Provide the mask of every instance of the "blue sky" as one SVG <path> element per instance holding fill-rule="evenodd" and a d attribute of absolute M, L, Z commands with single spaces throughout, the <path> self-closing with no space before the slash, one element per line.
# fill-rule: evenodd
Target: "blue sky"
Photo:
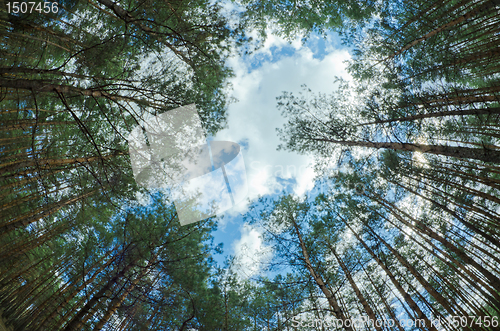
<path fill-rule="evenodd" d="M 339 38 L 330 34 L 326 39 L 312 34 L 304 44 L 299 38 L 290 42 L 270 33 L 262 48 L 245 57 L 233 56 L 228 61 L 236 76 L 231 80 L 233 87 L 232 94 L 238 101 L 229 105 L 227 128 L 219 132 L 212 139 L 238 142 L 243 148 L 249 190 L 248 199 L 220 216 L 219 229 L 214 233 L 215 243 L 223 242 L 224 246 L 224 255 L 214 257 L 221 265 L 228 254 L 236 256 L 241 265 L 240 271 L 243 276 L 253 276 L 259 272 L 260 261 L 258 257 L 269 258 L 271 253 L 259 237 L 260 230 L 244 223 L 243 216 L 250 203 L 255 202 L 259 196 L 276 195 L 285 190 L 290 193 L 301 195 L 307 192 L 313 187 L 314 181 L 313 159 L 309 156 L 275 150 L 280 142 L 275 129 L 283 125 L 284 120 L 276 107 L 276 98 L 284 91 L 297 93 L 302 90 L 301 85 L 305 84 L 315 92 L 329 93 L 335 88 L 333 82 L 336 75 L 348 78 L 343 61 L 350 59 L 347 48 L 342 46 Z"/>

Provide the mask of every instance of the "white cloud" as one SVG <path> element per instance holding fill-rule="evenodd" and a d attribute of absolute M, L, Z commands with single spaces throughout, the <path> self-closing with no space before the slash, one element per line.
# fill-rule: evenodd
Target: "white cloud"
<path fill-rule="evenodd" d="M 268 29 L 267 33 L 267 37 L 262 46 L 262 47 L 255 51 L 254 57 L 258 55 L 264 54 L 272 56 L 271 48 L 274 47 L 281 48 L 287 46 L 292 46 L 295 50 L 299 50 L 302 46 L 301 38 L 298 36 L 293 40 L 289 42 L 286 40 L 272 33 Z M 256 31 L 254 31 L 249 35 L 255 39 L 258 39 L 259 37 Z"/>
<path fill-rule="evenodd" d="M 299 195 L 300 196 L 311 190 L 314 186 L 314 179 L 316 175 L 314 169 L 311 167 L 307 167 L 302 175 L 298 178 L 297 185 L 295 189 L 295 194 Z"/>
<path fill-rule="evenodd" d="M 305 84 L 315 92 L 330 93 L 334 88 L 334 76 L 342 76 L 347 78 L 344 61 L 350 58 L 348 51 L 335 49 L 332 40 L 326 43 L 325 56 L 321 59 L 315 57 L 312 49 L 303 46 L 298 39 L 291 44 L 294 50 L 293 55 L 277 57 L 275 46 L 279 49 L 289 45 L 284 39 L 270 35 L 264 45 L 249 60 L 236 57 L 230 59 L 229 63 L 234 70 L 235 76 L 232 80 L 234 90 L 232 95 L 239 100 L 228 107 L 228 127 L 217 134 L 213 139 L 246 143 L 249 147 L 243 151 L 246 166 L 248 185 L 248 199 L 253 202 L 258 196 L 282 191 L 282 187 L 277 178 L 296 179 L 295 194 L 301 195 L 313 188 L 315 175 L 312 157 L 283 151 L 276 151 L 280 141 L 276 133 L 276 127 L 282 127 L 285 122 L 276 106 L 276 98 L 284 91 L 297 93 L 302 90 L 301 85 Z M 241 229 L 241 238 L 233 242 L 233 253 L 239 265 L 238 272 L 242 277 L 249 277 L 259 273 L 263 264 L 271 257 L 272 250 L 264 245 L 258 229 L 243 225 Z M 245 212 L 249 204 L 245 201 L 227 212 L 232 214 Z M 250 64 L 263 60 L 257 69 Z M 220 225 L 224 226 L 225 222 L 223 218 Z"/>
<path fill-rule="evenodd" d="M 312 50 L 305 46 L 301 45 L 300 41 L 294 41 L 291 46 L 295 49 L 293 55 L 281 57 L 273 62 L 263 62 L 261 66 L 254 68 L 249 67 L 252 58 L 245 60 L 238 57 L 230 58 L 229 63 L 236 74 L 232 81 L 234 90 L 232 95 L 239 100 L 228 107 L 228 127 L 216 134 L 215 140 L 226 140 L 238 142 L 246 141 L 249 147 L 244 152 L 249 188 L 249 199 L 253 200 L 259 196 L 271 193 L 282 188 L 277 181 L 277 177 L 286 178 L 294 178 L 298 181 L 295 190 L 295 194 L 302 194 L 311 188 L 315 174 L 312 168 L 312 157 L 276 150 L 280 142 L 275 129 L 283 126 L 284 120 L 276 106 L 276 98 L 284 91 L 289 91 L 295 93 L 301 92 L 301 85 L 305 84 L 315 92 L 329 93 L 334 89 L 333 81 L 335 76 L 346 76 L 344 61 L 350 58 L 346 50 L 335 50 L 327 41 L 326 54 L 322 59 L 315 58 Z M 284 39 L 270 34 L 263 47 L 252 56 L 262 58 L 262 54 L 272 55 L 272 47 L 282 48 L 289 45 Z M 244 203 L 237 206 L 238 212 L 244 212 L 248 206 Z M 272 56 L 266 57 L 272 61 Z"/>
<path fill-rule="evenodd" d="M 241 230 L 242 235 L 241 238 L 233 243 L 233 247 L 236 258 L 236 271 L 241 277 L 246 278 L 252 277 L 260 272 L 262 268 L 262 264 L 271 257 L 271 248 L 265 246 L 262 239 L 261 234 L 257 229 L 253 228 L 247 224 L 244 224 Z"/>

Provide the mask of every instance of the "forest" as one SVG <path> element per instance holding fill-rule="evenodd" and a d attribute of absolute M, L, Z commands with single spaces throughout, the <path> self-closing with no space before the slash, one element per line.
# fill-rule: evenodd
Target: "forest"
<path fill-rule="evenodd" d="M 500 0 L 417 0 L 413 1 L 307 0 L 138 0 L 58 0 L 37 11 L 39 0 L 26 7 L 14 7 L 15 2 L 2 0 L 0 11 L 0 321 L 0 331 L 145 330 L 213 331 L 370 330 L 448 330 L 491 331 L 500 329 Z M 215 134 L 226 126 L 233 71 L 228 63 L 231 57 L 252 53 L 265 43 L 269 31 L 286 39 L 336 33 L 352 54 L 346 68 L 352 80 L 332 76 L 336 87 L 328 94 L 304 87 L 303 93 L 284 92 L 275 99 L 286 124 L 277 128 L 281 150 L 315 157 L 315 191 L 301 196 L 285 193 L 251 200 L 243 220 L 262 229 L 262 239 L 273 252 L 265 273 L 247 279 L 238 275 L 230 255 L 223 267 L 214 260 L 224 249 L 214 239 L 217 216 L 181 227 L 175 207 L 163 192 L 145 190 L 134 181 L 126 135 L 145 119 L 185 105 L 196 104 L 205 132 Z M 145 206 L 138 201 L 138 191 L 153 202 Z"/>

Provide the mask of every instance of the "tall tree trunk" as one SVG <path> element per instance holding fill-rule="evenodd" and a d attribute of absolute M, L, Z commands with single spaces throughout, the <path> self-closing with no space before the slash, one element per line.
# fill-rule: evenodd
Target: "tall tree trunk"
<path fill-rule="evenodd" d="M 59 297 L 64 298 L 64 304 L 69 302 L 88 285 L 92 283 L 102 271 L 112 264 L 124 251 L 124 250 L 117 251 L 112 257 L 102 264 L 101 262 L 111 254 L 115 250 L 119 248 L 117 244 L 112 250 L 108 252 L 92 266 L 95 267 L 99 266 L 93 273 L 93 275 L 86 280 L 80 285 L 75 288 L 75 286 L 84 274 L 89 274 L 89 272 L 80 274 L 78 278 L 72 281 L 73 282 L 60 291 L 53 294 Z M 48 323 L 55 318 L 58 313 L 64 308 L 62 304 L 60 304 L 55 309 L 38 324 L 40 326 L 35 330 L 43 330 Z M 50 308 L 50 303 L 57 302 L 55 297 L 51 297 L 52 300 L 48 300 L 40 306 L 40 311 L 47 304 Z M 71 289 L 71 292 L 68 297 L 64 297 L 64 294 Z"/>
<path fill-rule="evenodd" d="M 473 159 L 500 164 L 500 151 L 491 150 L 483 148 L 475 148 L 451 146 L 435 145 L 430 145 L 411 143 L 376 142 L 362 141 L 350 141 L 321 138 L 312 138 L 313 140 L 320 141 L 329 142 L 346 146 L 354 146 L 381 149 L 387 149 L 407 151 L 426 153 L 448 156 L 463 159 Z"/>
<path fill-rule="evenodd" d="M 88 89 L 66 85 L 59 84 L 58 82 L 46 80 L 13 79 L 8 79 L 0 78 L 0 87 L 6 88 L 19 89 L 34 91 L 38 93 L 47 92 L 68 94 L 86 96 L 97 98 L 103 98 L 111 100 L 115 102 L 120 101 L 131 102 L 161 109 L 165 106 L 149 100 L 139 99 L 133 97 L 109 93 L 101 88 Z"/>
<path fill-rule="evenodd" d="M 369 274 L 364 267 L 362 263 L 361 266 L 367 277 L 370 282 L 377 293 L 377 294 L 382 301 L 384 305 L 385 308 L 389 314 L 391 318 L 395 323 L 396 326 L 398 327 L 399 331 L 405 331 L 402 326 L 398 319 L 393 311 L 393 309 L 388 303 L 386 299 L 386 296 L 379 290 L 377 286 L 372 279 Z"/>
<path fill-rule="evenodd" d="M 462 279 L 467 282 L 474 287 L 479 285 L 474 282 L 472 282 L 455 268 L 451 263 L 452 262 L 445 259 L 440 255 L 436 253 L 437 248 L 434 245 L 430 240 L 426 238 L 420 233 L 416 232 L 418 236 L 422 238 L 424 242 L 414 239 L 413 242 L 415 243 L 427 252 L 429 256 L 433 256 L 456 271 L 454 271 L 457 275 L 461 275 Z M 445 284 L 450 290 L 451 294 L 456 295 L 462 299 L 462 302 L 467 302 L 466 298 L 462 295 L 461 291 L 458 289 L 448 281 L 446 276 L 444 276 L 432 265 L 424 258 L 420 260 L 425 263 L 427 266 L 438 278 L 437 282 L 444 286 Z M 469 307 L 476 311 L 473 313 L 468 313 L 453 299 L 453 304 L 460 312 L 464 316 L 474 315 L 480 316 L 481 314 L 476 308 L 477 305 L 469 305 Z M 400 231 L 400 233 L 411 238 L 411 234 L 404 230 L 401 225 L 394 222 L 389 219 L 378 213 L 377 214 L 383 218 L 390 224 Z M 415 228 L 410 228 L 413 230 Z"/>
<path fill-rule="evenodd" d="M 326 243 L 330 250 L 337 260 L 350 284 L 355 293 L 363 307 L 370 320 L 372 321 L 374 326 L 376 330 L 380 331 L 383 329 L 377 325 L 377 318 L 375 314 L 357 285 L 352 276 L 349 270 L 342 260 L 338 255 L 333 247 L 327 242 Z"/>
<path fill-rule="evenodd" d="M 414 115 L 388 119 L 384 120 L 380 120 L 359 124 L 358 126 L 387 123 L 402 122 L 412 121 L 429 118 L 445 117 L 450 116 L 460 116 L 477 115 L 481 115 L 500 114 L 500 107 L 494 107 L 492 108 L 471 109 L 455 110 L 445 110 L 436 112 L 426 113 Z"/>
<path fill-rule="evenodd" d="M 445 30 L 452 28 L 460 23 L 472 18 L 477 15 L 485 13 L 489 13 L 491 8 L 493 8 L 500 3 L 500 1 L 496 0 L 490 0 L 484 4 L 480 5 L 461 16 L 433 30 L 429 32 L 423 36 L 409 43 L 399 50 L 390 56 L 384 59 L 384 62 L 389 60 L 403 53 L 407 50 L 420 43 Z"/>
<path fill-rule="evenodd" d="M 130 263 L 125 267 L 117 274 L 108 280 L 108 282 L 96 293 L 93 296 L 78 312 L 71 320 L 62 331 L 75 331 L 80 330 L 84 323 L 84 317 L 89 314 L 92 308 L 110 291 L 114 284 L 125 275 L 127 271 L 133 267 L 133 263 Z"/>
<path fill-rule="evenodd" d="M 489 234 L 482 230 L 477 227 L 477 226 L 466 220 L 455 212 L 444 205 L 419 193 L 412 189 L 395 181 L 389 181 L 392 183 L 403 188 L 409 192 L 418 196 L 425 200 L 426 200 L 437 206 L 444 211 L 445 211 L 463 224 L 470 230 L 486 239 L 492 244 L 498 248 L 500 248 L 500 242 L 495 238 Z M 487 276 L 490 280 L 495 282 L 493 283 L 499 283 L 495 286 L 498 286 L 497 291 L 500 291 L 500 279 L 495 277 L 491 278 Z"/>
<path fill-rule="evenodd" d="M 55 213 L 65 206 L 75 203 L 88 197 L 92 195 L 100 189 L 96 189 L 86 193 L 81 194 L 78 196 L 56 203 L 52 204 L 50 208 L 42 207 L 34 211 L 11 220 L 5 224 L 2 224 L 0 228 L 0 234 L 5 235 L 5 233 L 12 231 L 19 227 L 23 227 L 35 222 L 42 218 L 47 217 Z"/>
<path fill-rule="evenodd" d="M 316 272 L 310 260 L 309 255 L 298 226 L 298 225 L 291 215 L 289 220 L 291 220 L 295 230 L 297 236 L 304 260 L 307 269 L 315 281 L 317 285 L 324 294 L 333 310 L 336 317 L 337 318 L 343 321 L 343 325 L 345 330 L 352 331 L 351 326 L 346 326 L 347 317 L 345 316 L 340 307 L 339 304 L 334 295 L 326 285 L 324 281 L 320 275 Z"/>
<path fill-rule="evenodd" d="M 116 311 L 123 303 L 128 296 L 143 277 L 150 271 L 149 269 L 156 259 L 151 259 L 148 263 L 135 278 L 123 292 L 119 297 L 112 300 L 106 312 L 95 327 L 93 331 L 97 331 L 101 330 L 111 317 Z"/>
<path fill-rule="evenodd" d="M 12 172 L 13 173 L 17 172 L 18 169 L 28 167 L 34 167 L 37 169 L 45 169 L 49 168 L 76 164 L 89 163 L 98 160 L 106 160 L 111 158 L 115 156 L 123 155 L 127 154 L 124 152 L 116 151 L 116 152 L 102 156 L 88 157 L 73 158 L 61 159 L 51 159 L 39 158 L 26 161 L 24 160 L 20 160 L 13 162 L 9 164 L 3 164 L 0 170 L 0 175 L 5 175 Z"/>
<path fill-rule="evenodd" d="M 447 300 L 429 284 L 419 272 L 401 255 L 369 226 L 365 224 L 365 227 L 382 243 L 403 266 L 405 266 L 415 278 L 434 299 L 452 316 L 456 316 L 458 314 L 451 307 Z M 469 328 L 465 328 L 466 330 L 470 330 Z"/>
<path fill-rule="evenodd" d="M 495 299 L 491 302 L 495 305 L 500 305 L 500 294 L 492 288 L 490 288 L 491 284 L 487 285 L 476 275 L 470 270 L 464 266 L 464 263 L 473 266 L 480 274 L 483 271 L 491 275 L 491 273 L 483 268 L 480 264 L 471 258 L 464 252 L 451 243 L 422 222 L 405 213 L 395 206 L 386 200 L 372 193 L 373 198 L 383 206 L 394 216 L 405 225 L 415 230 L 419 234 L 423 234 L 437 241 L 454 254 L 463 262 L 459 262 L 448 254 L 445 255 L 458 266 L 467 274 L 473 278 L 478 283 L 483 285 L 491 294 Z M 410 219 L 412 222 L 408 221 L 399 214 L 401 213 Z M 435 250 L 439 248 L 434 246 Z"/>
<path fill-rule="evenodd" d="M 420 308 L 411 297 L 403 288 L 399 281 L 397 280 L 395 276 L 373 251 L 357 233 L 352 228 L 341 216 L 337 214 L 338 218 L 342 220 L 365 249 L 374 259 L 385 272 L 390 279 L 393 284 L 399 292 L 403 297 L 409 306 L 417 315 L 418 319 L 423 320 L 425 324 L 425 328 L 432 331 L 438 331 L 431 323 L 431 322 L 427 317 L 421 310 Z"/>

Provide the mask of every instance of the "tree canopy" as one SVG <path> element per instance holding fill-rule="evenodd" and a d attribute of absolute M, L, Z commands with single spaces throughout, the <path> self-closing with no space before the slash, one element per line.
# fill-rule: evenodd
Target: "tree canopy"
<path fill-rule="evenodd" d="M 500 4 L 499 0 L 427 1 L 252 1 L 226 2 L 198 0 L 147 1 L 67 0 L 58 2 L 58 12 L 12 12 L 4 0 L 0 13 L 0 260 L 0 327 L 9 330 L 284 330 L 496 330 L 500 321 L 500 99 Z M 316 93 L 305 86 L 302 95 L 285 92 L 277 98 L 277 106 L 287 121 L 278 131 L 282 149 L 312 155 L 317 163 L 315 189 L 302 197 L 281 193 L 252 202 L 243 219 L 262 230 L 262 239 L 273 251 L 261 274 L 247 280 L 239 275 L 233 256 L 221 267 L 213 259 L 223 248 L 214 241 L 215 217 L 181 227 L 171 196 L 139 187 L 133 179 L 126 135 L 143 121 L 184 105 L 196 103 L 205 132 L 214 134 L 225 127 L 233 74 L 227 60 L 254 46 L 249 36 L 257 30 L 261 43 L 270 32 L 289 40 L 336 32 L 352 50 L 348 66 L 350 78 L 335 78 L 333 93 Z"/>

